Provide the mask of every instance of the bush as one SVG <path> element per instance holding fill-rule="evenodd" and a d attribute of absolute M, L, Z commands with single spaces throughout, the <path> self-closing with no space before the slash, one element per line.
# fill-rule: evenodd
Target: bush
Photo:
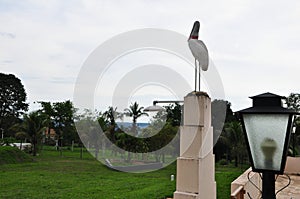
<path fill-rule="evenodd" d="M 228 165 L 228 163 L 226 159 L 221 159 L 218 163 L 221 165 Z"/>
<path fill-rule="evenodd" d="M 29 155 L 15 147 L 7 146 L 0 146 L 0 165 L 3 164 L 21 163 L 22 162 L 29 162 L 33 161 L 33 160 L 30 155 Z"/>

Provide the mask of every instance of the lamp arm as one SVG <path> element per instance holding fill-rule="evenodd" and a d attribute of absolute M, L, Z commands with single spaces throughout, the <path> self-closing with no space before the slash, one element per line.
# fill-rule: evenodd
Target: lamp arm
<path fill-rule="evenodd" d="M 181 100 L 154 100 L 153 102 L 153 106 L 154 106 L 159 103 L 182 103 L 185 101 Z"/>

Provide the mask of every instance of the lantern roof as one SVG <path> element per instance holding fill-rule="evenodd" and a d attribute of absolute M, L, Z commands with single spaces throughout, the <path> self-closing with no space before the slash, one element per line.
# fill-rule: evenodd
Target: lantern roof
<path fill-rule="evenodd" d="M 291 109 L 285 108 L 282 105 L 282 99 L 286 99 L 286 97 L 275 94 L 268 92 L 265 93 L 250 97 L 253 101 L 253 106 L 249 108 L 238 111 L 241 113 L 273 113 L 292 114 L 296 114 L 296 112 L 295 111 Z"/>
<path fill-rule="evenodd" d="M 283 96 L 282 96 L 268 92 L 254 96 L 248 98 L 252 98 L 250 99 L 259 98 L 271 98 L 269 97 L 274 98 L 279 98 L 284 99 L 287 97 Z"/>
<path fill-rule="evenodd" d="M 250 97 L 253 101 L 253 107 L 258 106 L 263 106 L 282 107 L 282 99 L 286 98 L 283 96 L 282 96 L 267 92 L 262 94 Z"/>

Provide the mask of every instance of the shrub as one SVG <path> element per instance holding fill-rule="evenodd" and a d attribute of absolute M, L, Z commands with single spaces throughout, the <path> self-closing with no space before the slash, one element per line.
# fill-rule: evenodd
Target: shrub
<path fill-rule="evenodd" d="M 15 147 L 7 146 L 0 146 L 0 165 L 3 164 L 21 163 L 22 162 L 29 162 L 33 161 L 33 160 L 30 155 L 29 155 Z"/>
<path fill-rule="evenodd" d="M 227 165 L 228 163 L 226 159 L 221 159 L 219 162 L 220 165 Z"/>

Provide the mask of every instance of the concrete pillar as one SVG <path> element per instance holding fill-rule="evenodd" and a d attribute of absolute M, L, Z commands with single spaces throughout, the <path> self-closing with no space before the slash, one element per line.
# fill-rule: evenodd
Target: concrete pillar
<path fill-rule="evenodd" d="M 216 199 L 215 167 L 213 151 L 213 129 L 211 125 L 211 101 L 208 95 L 203 92 L 193 92 L 184 97 L 184 120 L 182 128 L 181 126 L 180 143 L 180 156 L 177 160 L 177 175 L 176 190 L 174 193 L 174 199 Z"/>

